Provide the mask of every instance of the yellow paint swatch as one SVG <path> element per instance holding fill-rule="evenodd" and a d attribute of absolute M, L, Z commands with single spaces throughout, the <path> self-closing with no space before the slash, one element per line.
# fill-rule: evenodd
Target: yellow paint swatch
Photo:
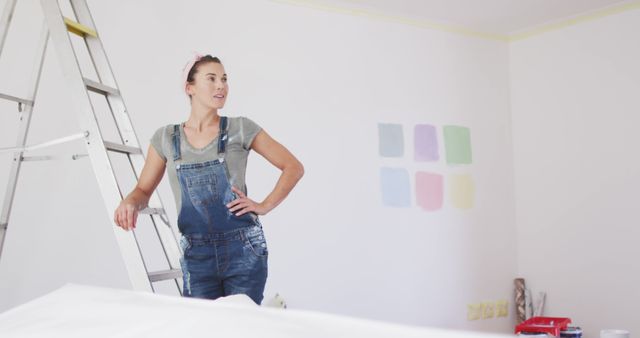
<path fill-rule="evenodd" d="M 474 304 L 468 304 L 467 307 L 467 317 L 468 321 L 472 321 L 480 319 L 482 314 L 482 305 L 481 303 L 478 303 Z"/>
<path fill-rule="evenodd" d="M 454 207 L 461 209 L 469 209 L 473 208 L 474 204 L 475 194 L 475 186 L 471 175 L 463 174 L 453 174 L 449 176 L 449 193 L 451 202 Z"/>
<path fill-rule="evenodd" d="M 486 302 L 481 304 L 482 306 L 482 319 L 486 319 L 493 318 L 495 313 L 495 303 L 491 302 Z"/>
<path fill-rule="evenodd" d="M 508 315 L 508 304 L 509 304 L 507 300 L 501 300 L 496 302 L 496 305 L 497 317 L 507 317 Z"/>

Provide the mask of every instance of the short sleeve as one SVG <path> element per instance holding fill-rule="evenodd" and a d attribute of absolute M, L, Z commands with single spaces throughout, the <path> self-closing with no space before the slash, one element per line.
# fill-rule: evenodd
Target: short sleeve
<path fill-rule="evenodd" d="M 163 146 L 163 141 L 165 133 L 165 127 L 161 127 L 154 133 L 150 141 L 150 143 L 163 160 L 166 161 L 167 159 L 165 153 L 164 155 Z"/>
<path fill-rule="evenodd" d="M 249 150 L 254 139 L 257 135 L 262 129 L 260 126 L 250 119 L 246 117 L 240 117 L 240 132 L 242 136 L 241 141 L 242 139 L 242 144 L 244 149 Z"/>

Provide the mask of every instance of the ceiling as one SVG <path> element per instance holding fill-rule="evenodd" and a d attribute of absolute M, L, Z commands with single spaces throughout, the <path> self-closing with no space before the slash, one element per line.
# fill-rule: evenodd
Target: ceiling
<path fill-rule="evenodd" d="M 507 35 L 548 24 L 595 11 L 602 10 L 608 7 L 634 3 L 639 1 L 617 0 L 392 0 L 316 0 L 308 2 L 352 9 L 360 9 L 382 14 L 463 27 L 474 30 L 487 33 Z"/>

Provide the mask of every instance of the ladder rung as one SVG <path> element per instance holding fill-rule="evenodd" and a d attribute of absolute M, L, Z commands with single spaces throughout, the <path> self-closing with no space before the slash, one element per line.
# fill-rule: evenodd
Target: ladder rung
<path fill-rule="evenodd" d="M 119 90 L 105 85 L 91 80 L 86 78 L 82 78 L 88 90 L 104 95 L 110 94 L 113 95 L 120 95 Z"/>
<path fill-rule="evenodd" d="M 150 282 L 154 282 L 166 280 L 180 278 L 182 277 L 182 270 L 180 269 L 172 269 L 168 270 L 165 270 L 154 272 L 148 274 Z"/>
<path fill-rule="evenodd" d="M 142 154 L 141 148 L 137 148 L 124 145 L 106 141 L 104 141 L 104 146 L 105 144 L 106 149 L 117 152 L 128 154 Z"/>
<path fill-rule="evenodd" d="M 52 156 L 48 155 L 40 156 L 24 156 L 22 157 L 22 161 L 36 161 L 57 160 L 76 160 L 80 158 L 88 156 L 88 154 L 73 154 L 75 155 L 67 156 Z"/>
<path fill-rule="evenodd" d="M 83 157 L 87 157 L 90 155 L 86 154 L 75 154 L 71 156 L 72 160 L 77 160 Z"/>
<path fill-rule="evenodd" d="M 89 131 L 84 132 L 56 139 L 39 144 L 34 145 L 17 147 L 5 148 L 0 148 L 0 153 L 7 152 L 16 152 L 20 151 L 21 152 L 30 151 L 59 144 L 69 142 L 81 138 L 85 138 L 89 135 Z"/>
<path fill-rule="evenodd" d="M 4 94 L 0 93 L 0 98 L 5 99 L 10 101 L 14 101 L 18 103 L 21 103 L 27 105 L 33 105 L 33 102 L 29 100 L 23 99 L 9 95 Z"/>
<path fill-rule="evenodd" d="M 97 38 L 97 32 L 94 30 L 86 26 L 65 17 L 64 20 L 65 23 L 69 32 L 73 33 L 82 37 L 86 36 L 84 35 L 89 35 Z"/>
<path fill-rule="evenodd" d="M 140 214 L 159 215 L 164 215 L 165 213 L 164 209 L 160 208 L 146 208 L 139 211 Z"/>

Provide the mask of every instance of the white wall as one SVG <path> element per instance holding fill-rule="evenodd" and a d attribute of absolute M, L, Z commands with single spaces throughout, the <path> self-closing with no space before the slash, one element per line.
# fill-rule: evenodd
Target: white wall
<path fill-rule="evenodd" d="M 548 295 L 547 315 L 568 316 L 585 329 L 585 336 L 597 337 L 601 328 L 627 328 L 635 334 L 640 332 L 635 305 L 640 301 L 640 294 L 637 290 L 640 280 L 637 259 L 640 252 L 637 242 L 640 235 L 637 201 L 640 188 L 640 159 L 635 147 L 640 141 L 639 124 L 640 60 L 640 10 L 626 12 L 512 43 L 510 47 L 511 97 L 512 101 L 518 235 L 518 269 L 534 292 L 546 291 Z"/>
<path fill-rule="evenodd" d="M 222 114 L 250 116 L 302 160 L 307 173 L 287 201 L 263 219 L 270 250 L 270 275 L 265 296 L 282 293 L 290 306 L 419 325 L 511 332 L 514 317 L 467 322 L 467 304 L 512 298 L 512 280 L 516 272 L 516 245 L 512 161 L 509 125 L 507 44 L 403 25 L 263 1 L 216 1 L 167 2 L 123 1 L 89 2 L 139 137 L 145 149 L 155 128 L 187 119 L 188 105 L 180 90 L 179 73 L 191 50 L 205 51 L 220 56 L 229 75 L 230 94 Z M 25 163 L 0 268 L 0 311 L 20 304 L 70 282 L 126 288 L 129 283 L 110 228 L 111 211 L 105 212 L 87 162 Z M 446 198 L 441 211 L 429 213 L 417 208 L 413 194 L 411 208 L 382 207 L 378 171 L 383 164 L 407 168 L 412 176 L 418 168 L 442 173 L 446 177 L 453 173 L 471 173 L 476 184 L 475 207 L 467 211 L 454 209 Z M 452 167 L 443 163 L 417 164 L 412 160 L 412 126 L 420 122 L 438 125 L 441 148 L 441 125 L 454 124 L 470 127 L 473 148 L 473 165 Z M 33 126 L 33 143 L 77 132 L 65 87 L 56 83 L 61 80 L 55 54 L 50 49 Z M 378 156 L 377 122 L 403 123 L 407 156 L 402 159 L 384 159 Z M 263 159 L 252 154 L 247 178 L 253 198 L 262 199 L 274 185 L 279 173 Z M 14 53 L 3 68 L 3 88 L 22 96 L 15 83 L 23 72 L 14 65 L 23 58 Z M 177 215 L 166 177 L 159 189 L 173 222 Z M 1 115 L 3 129 L 13 130 L 13 113 Z M 2 144 L 12 144 L 16 136 L 2 133 Z M 0 185 L 8 176 L 8 166 L 0 166 Z M 80 142 L 56 149 L 83 149 Z M 14 20 L 38 21 L 19 14 Z M 6 46 L 17 46 L 17 37 Z M 9 155 L 0 157 L 7 164 Z"/>

